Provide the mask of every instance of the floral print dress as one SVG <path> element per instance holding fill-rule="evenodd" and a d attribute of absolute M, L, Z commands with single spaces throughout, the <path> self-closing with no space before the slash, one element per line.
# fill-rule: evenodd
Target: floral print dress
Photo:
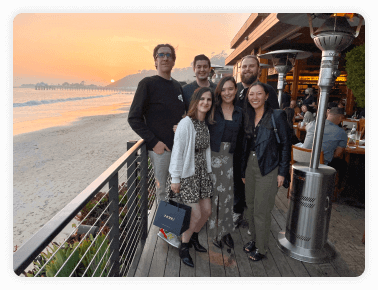
<path fill-rule="evenodd" d="M 212 174 L 211 174 L 213 181 L 214 193 L 211 206 L 212 212 L 208 222 L 209 236 L 215 238 L 220 241 L 223 236 L 230 233 L 234 230 L 232 213 L 233 214 L 234 195 L 233 188 L 233 154 L 229 153 L 230 146 L 230 142 L 222 142 L 220 148 L 219 152 L 211 151 L 212 159 Z"/>
<path fill-rule="evenodd" d="M 207 149 L 210 145 L 210 137 L 207 125 L 206 125 L 205 121 L 192 120 L 196 132 L 195 147 L 195 174 L 189 177 L 180 179 L 180 183 L 181 185 L 179 194 L 176 194 L 171 191 L 171 186 L 172 178 L 169 173 L 166 186 L 167 199 L 179 198 L 179 202 L 181 201 L 185 203 L 198 203 L 199 199 L 210 198 L 213 193 L 213 185 L 210 173 L 207 172 L 207 166 L 205 149 Z"/>

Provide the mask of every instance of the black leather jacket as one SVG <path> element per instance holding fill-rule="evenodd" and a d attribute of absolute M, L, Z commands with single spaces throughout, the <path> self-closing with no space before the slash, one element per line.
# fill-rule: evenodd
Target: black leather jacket
<path fill-rule="evenodd" d="M 264 114 L 257 135 L 255 145 L 255 149 L 261 174 L 264 176 L 268 174 L 278 166 L 278 174 L 286 178 L 288 177 L 291 157 L 291 133 L 284 110 L 273 110 L 269 108 Z M 241 177 L 244 178 L 251 147 L 251 140 L 245 132 L 244 134 L 242 148 Z M 280 142 L 278 143 L 273 127 L 271 116 L 273 114 Z M 248 112 L 251 112 L 252 108 L 249 104 L 247 107 Z M 246 116 L 244 116 L 244 120 L 246 120 Z M 250 120 L 250 122 L 254 122 L 254 120 Z M 253 114 L 249 114 L 250 117 Z"/>

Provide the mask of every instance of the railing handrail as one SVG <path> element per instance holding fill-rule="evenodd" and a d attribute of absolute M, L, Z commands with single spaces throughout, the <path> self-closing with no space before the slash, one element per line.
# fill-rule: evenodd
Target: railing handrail
<path fill-rule="evenodd" d="M 24 271 L 26 267 L 32 263 L 36 256 L 40 254 L 48 245 L 60 232 L 79 212 L 103 187 L 128 161 L 131 156 L 144 145 L 144 140 L 141 139 L 134 145 L 106 170 L 70 202 L 50 220 L 36 233 L 19 248 L 17 250 L 13 255 L 13 268 L 15 273 L 19 275 Z"/>

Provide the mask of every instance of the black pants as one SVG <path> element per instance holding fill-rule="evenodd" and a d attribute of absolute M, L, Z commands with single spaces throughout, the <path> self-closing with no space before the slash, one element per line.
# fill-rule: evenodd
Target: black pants
<path fill-rule="evenodd" d="M 335 169 L 339 174 L 339 183 L 335 185 L 339 188 L 342 188 L 344 185 L 344 181 L 347 169 L 347 162 L 343 159 L 337 158 L 333 158 L 332 161 L 327 165 Z"/>
<path fill-rule="evenodd" d="M 246 206 L 245 195 L 245 186 L 241 178 L 241 152 L 238 150 L 234 152 L 233 165 L 234 187 L 234 208 L 233 206 L 234 213 L 242 214 Z"/>

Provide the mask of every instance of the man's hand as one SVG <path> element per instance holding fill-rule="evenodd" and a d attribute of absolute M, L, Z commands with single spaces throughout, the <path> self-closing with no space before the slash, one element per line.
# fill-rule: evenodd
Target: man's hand
<path fill-rule="evenodd" d="M 282 186 L 285 178 L 283 176 L 279 175 L 277 177 L 277 181 L 278 185 L 276 186 L 281 187 Z"/>
<path fill-rule="evenodd" d="M 171 186 L 172 191 L 175 193 L 179 193 L 180 191 L 181 184 L 179 183 L 172 183 Z"/>
<path fill-rule="evenodd" d="M 333 157 L 336 158 L 341 158 L 339 159 L 343 158 L 343 155 L 345 151 L 345 148 L 339 146 L 335 149 Z"/>
<path fill-rule="evenodd" d="M 245 178 L 242 178 L 243 183 L 245 184 Z"/>
<path fill-rule="evenodd" d="M 174 134 L 176 132 L 177 128 L 178 125 L 174 125 L 173 128 Z"/>
<path fill-rule="evenodd" d="M 155 153 L 160 155 L 164 153 L 164 150 L 169 151 L 170 151 L 169 149 L 163 142 L 159 141 L 155 146 L 153 149 L 153 150 Z"/>

